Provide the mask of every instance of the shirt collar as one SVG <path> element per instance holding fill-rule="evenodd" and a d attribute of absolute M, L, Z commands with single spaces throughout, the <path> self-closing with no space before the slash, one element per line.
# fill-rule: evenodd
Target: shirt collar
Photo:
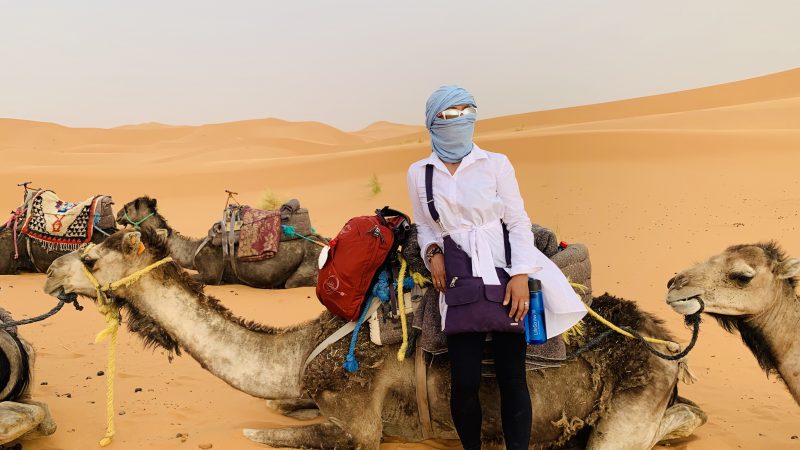
<path fill-rule="evenodd" d="M 462 170 L 478 160 L 484 159 L 488 159 L 488 155 L 486 151 L 482 149 L 473 143 L 473 150 L 466 156 L 462 160 L 458 170 Z M 449 174 L 448 170 L 441 159 L 437 156 L 435 152 L 432 152 L 424 163 L 431 164 L 440 170 Z"/>

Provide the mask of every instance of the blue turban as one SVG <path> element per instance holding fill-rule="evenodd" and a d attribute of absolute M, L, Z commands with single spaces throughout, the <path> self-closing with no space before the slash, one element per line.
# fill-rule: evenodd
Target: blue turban
<path fill-rule="evenodd" d="M 437 118 L 437 114 L 448 108 L 456 105 L 467 104 L 476 106 L 473 96 L 467 91 L 459 86 L 451 85 L 439 87 L 429 98 L 426 104 L 426 126 L 429 131 L 433 150 L 441 160 L 450 163 L 459 162 L 473 150 L 473 135 L 476 118 L 476 114 L 471 114 L 452 119 Z"/>

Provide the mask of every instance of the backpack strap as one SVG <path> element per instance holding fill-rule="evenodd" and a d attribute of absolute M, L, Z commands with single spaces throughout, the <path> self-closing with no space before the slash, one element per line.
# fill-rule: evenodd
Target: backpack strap
<path fill-rule="evenodd" d="M 440 215 L 436 209 L 434 202 L 432 187 L 433 175 L 434 168 L 432 164 L 427 164 L 426 167 L 425 179 L 426 201 L 430 215 L 435 222 L 439 225 L 443 232 L 445 231 L 440 219 Z M 503 233 L 506 268 L 511 268 L 511 247 L 507 225 L 501 219 L 501 222 Z"/>
<path fill-rule="evenodd" d="M 331 345 L 344 337 L 354 331 L 357 321 L 352 321 L 347 323 L 330 335 L 313 350 L 306 359 L 300 372 L 301 376 L 304 374 L 306 369 L 310 362 Z M 371 300 L 371 302 L 366 312 L 363 314 L 366 319 L 376 312 L 381 303 L 380 301 Z"/>
<path fill-rule="evenodd" d="M 410 221 L 407 215 L 401 212 L 386 206 L 379 210 L 376 210 L 376 214 L 382 218 L 391 217 L 402 217 L 408 221 Z"/>

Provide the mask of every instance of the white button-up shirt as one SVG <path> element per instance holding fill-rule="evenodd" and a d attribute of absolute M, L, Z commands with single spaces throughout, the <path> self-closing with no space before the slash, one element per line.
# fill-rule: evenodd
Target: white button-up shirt
<path fill-rule="evenodd" d="M 421 247 L 423 260 L 428 264 L 425 253 L 429 245 L 436 243 L 443 247 L 443 231 L 433 220 L 427 208 L 425 185 L 425 166 L 431 163 L 434 167 L 432 187 L 434 203 L 445 231 L 472 258 L 473 276 L 481 276 L 486 284 L 500 284 L 494 267 L 505 268 L 509 275 L 532 274 L 543 267 L 536 261 L 540 252 L 536 251 L 530 220 L 525 210 L 513 167 L 505 155 L 486 151 L 474 145 L 473 149 L 462 161 L 453 175 L 434 152 L 428 157 L 412 164 L 408 171 L 408 188 L 418 233 L 418 241 Z M 508 226 L 511 249 L 511 268 L 506 268 L 505 251 L 501 220 Z"/>

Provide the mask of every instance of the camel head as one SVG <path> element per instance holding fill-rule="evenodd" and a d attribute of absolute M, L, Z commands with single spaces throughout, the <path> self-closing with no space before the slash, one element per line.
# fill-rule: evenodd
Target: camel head
<path fill-rule="evenodd" d="M 725 317 L 736 318 L 756 316 L 770 309 L 777 300 L 787 296 L 794 296 L 795 276 L 800 270 L 800 260 L 795 258 L 787 258 L 775 243 L 759 243 L 761 244 L 731 246 L 722 253 L 679 273 L 668 282 L 667 302 L 676 312 L 685 315 L 697 312 L 700 307 L 698 298 L 704 302 L 705 311 L 721 320 Z"/>
<path fill-rule="evenodd" d="M 100 244 L 94 246 L 87 252 L 81 249 L 62 256 L 55 260 L 48 269 L 44 292 L 54 296 L 66 294 L 76 294 L 97 301 L 97 292 L 94 286 L 84 272 L 84 267 L 89 270 L 101 286 L 116 282 L 168 256 L 169 250 L 164 239 L 153 230 L 146 228 L 141 231 L 119 231 Z M 158 324 L 140 311 L 140 305 L 135 304 L 132 295 L 139 284 L 134 283 L 130 286 L 119 286 L 108 297 L 118 307 L 127 311 L 127 322 L 129 330 L 142 336 L 146 346 L 160 346 L 166 349 L 171 360 L 173 352 L 180 355 L 177 342 Z M 169 262 L 147 273 L 144 277 L 159 277 L 163 282 L 174 281 L 190 285 L 193 290 L 203 290 L 190 280 L 175 262 Z"/>
<path fill-rule="evenodd" d="M 154 229 L 169 229 L 165 219 L 158 213 L 157 206 L 157 200 L 147 196 L 143 196 L 125 204 L 118 212 L 116 218 L 117 223 L 123 227 L 139 229 L 144 226 Z"/>
<path fill-rule="evenodd" d="M 168 255 L 168 250 L 163 243 L 157 242 L 158 238 L 153 232 L 121 231 L 113 235 L 101 244 L 93 246 L 87 251 L 80 249 L 65 255 L 55 260 L 48 269 L 45 291 L 52 295 L 57 295 L 62 291 L 66 293 L 73 293 L 96 300 L 97 294 L 94 286 L 84 272 L 83 267 L 87 268 L 102 286 L 108 285 L 129 275 Z M 125 286 L 113 292 L 115 296 L 125 297 Z"/>

